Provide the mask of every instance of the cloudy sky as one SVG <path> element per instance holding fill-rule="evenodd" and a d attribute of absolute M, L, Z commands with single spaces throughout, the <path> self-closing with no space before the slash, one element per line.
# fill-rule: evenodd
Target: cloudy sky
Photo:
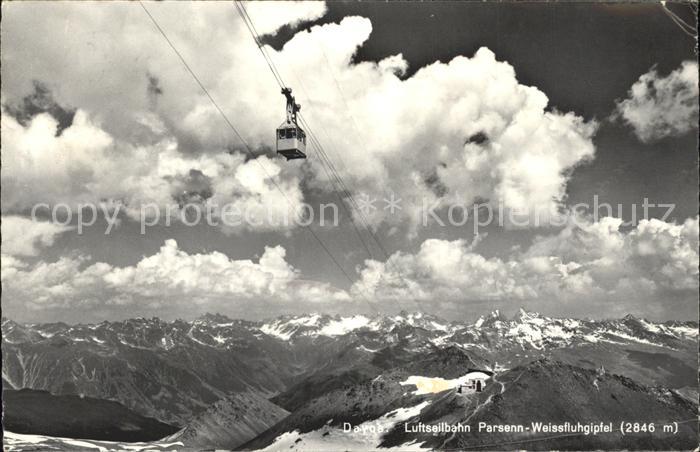
<path fill-rule="evenodd" d="M 698 119 L 698 67 L 693 43 L 656 4 L 618 5 L 439 3 L 244 3 L 248 13 L 281 77 L 294 91 L 310 129 L 333 164 L 332 172 L 312 145 L 307 160 L 286 162 L 274 154 L 275 128 L 284 120 L 284 97 L 233 3 L 144 3 L 147 9 L 237 131 L 237 136 L 138 3 L 8 2 L 2 4 L 2 314 L 21 321 L 97 321 L 135 316 L 192 317 L 208 311 L 249 318 L 310 311 L 340 313 L 419 310 L 468 319 L 497 308 L 510 314 L 521 306 L 550 315 L 610 317 L 631 313 L 653 319 L 697 318 L 698 285 L 697 127 Z M 478 226 L 454 207 L 477 204 L 507 219 Z M 341 201 L 338 224 L 318 224 L 319 205 Z M 250 221 L 226 222 L 222 205 L 247 214 Z M 613 205 L 611 214 L 595 215 L 594 202 Z M 336 174 L 361 208 L 354 210 Z M 315 220 L 306 228 L 294 220 L 308 220 L 311 211 Z M 690 15 L 676 4 L 674 11 L 686 18 Z M 542 221 L 526 221 L 534 211 Z"/>

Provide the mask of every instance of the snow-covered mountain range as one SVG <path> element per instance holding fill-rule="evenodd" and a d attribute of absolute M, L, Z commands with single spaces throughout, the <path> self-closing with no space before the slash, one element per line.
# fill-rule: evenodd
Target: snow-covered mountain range
<path fill-rule="evenodd" d="M 391 333 L 404 328 L 414 328 L 428 332 L 432 342 L 469 346 L 482 343 L 484 334 L 528 348 L 540 349 L 544 347 L 566 345 L 579 341 L 595 343 L 601 341 L 615 342 L 630 341 L 663 345 L 665 341 L 693 339 L 698 338 L 698 323 L 691 321 L 652 322 L 629 315 L 621 319 L 609 320 L 582 320 L 567 318 L 552 318 L 522 309 L 512 318 L 506 318 L 497 309 L 473 322 L 448 321 L 429 314 L 404 312 L 391 316 L 335 316 L 316 314 L 297 316 L 285 316 L 263 321 L 234 320 L 219 314 L 207 314 L 191 322 L 179 320 L 168 322 L 156 318 L 148 319 L 140 318 L 116 322 L 70 325 L 59 323 L 21 325 L 3 318 L 2 329 L 3 340 L 10 343 L 49 339 L 55 337 L 69 338 L 76 342 L 89 342 L 103 344 L 107 341 L 116 341 L 131 347 L 160 347 L 167 349 L 190 341 L 213 347 L 233 348 L 253 336 L 260 340 L 263 335 L 283 341 L 291 341 L 302 338 L 337 337 L 352 334 L 385 332 Z"/>
<path fill-rule="evenodd" d="M 697 372 L 698 322 L 653 322 L 631 316 L 607 320 L 553 318 L 522 310 L 510 319 L 495 311 L 474 321 L 448 321 L 426 313 L 403 313 L 383 316 L 333 316 L 318 314 L 280 317 L 263 321 L 236 320 L 210 313 L 191 321 L 141 318 L 95 324 L 20 324 L 8 319 L 2 320 L 3 380 L 4 388 L 44 390 L 56 395 L 78 395 L 117 402 L 136 413 L 186 430 L 177 438 L 193 441 L 218 435 L 218 445 L 234 440 L 243 443 L 268 428 L 255 447 L 273 445 L 279 436 L 299 428 L 314 432 L 333 418 L 336 423 L 346 415 L 360 422 L 374 422 L 396 410 L 407 410 L 426 401 L 400 383 L 425 378 L 456 381 L 472 371 L 485 371 L 497 378 L 545 359 L 545 364 L 532 369 L 532 380 L 542 375 L 600 371 L 629 377 L 639 384 L 668 389 L 635 391 L 649 407 L 667 403 L 649 395 L 671 390 L 684 400 L 697 398 Z M 213 426 L 223 422 L 231 425 L 237 435 L 224 437 L 214 427 L 201 434 L 202 426 Z M 260 418 L 266 399 L 279 408 L 279 418 Z M 229 404 L 247 407 L 244 418 L 235 418 Z M 357 411 L 347 412 L 349 400 L 357 399 Z M 581 394 L 604 387 L 600 385 L 580 388 Z M 616 389 L 629 383 L 609 381 Z M 374 387 L 382 381 L 383 391 Z"/>

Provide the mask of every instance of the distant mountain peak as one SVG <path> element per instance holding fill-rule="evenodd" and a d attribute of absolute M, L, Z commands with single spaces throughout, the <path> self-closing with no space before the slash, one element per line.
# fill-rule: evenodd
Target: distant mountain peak
<path fill-rule="evenodd" d="M 475 327 L 478 328 L 493 326 L 497 322 L 503 322 L 505 319 L 501 313 L 499 309 L 495 309 L 495 310 L 488 314 L 488 316 L 481 316 L 475 324 Z"/>
<path fill-rule="evenodd" d="M 514 317 L 513 320 L 519 321 L 523 321 L 529 319 L 535 318 L 539 318 L 541 317 L 539 313 L 533 311 L 529 311 L 522 307 L 520 307 L 518 311 Z"/>
<path fill-rule="evenodd" d="M 402 310 L 393 318 L 412 319 L 420 319 L 426 317 L 430 316 L 420 311 L 412 311 Z"/>

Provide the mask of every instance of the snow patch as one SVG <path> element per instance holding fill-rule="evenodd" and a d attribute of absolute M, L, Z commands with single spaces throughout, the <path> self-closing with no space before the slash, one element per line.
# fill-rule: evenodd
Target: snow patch
<path fill-rule="evenodd" d="M 181 442 L 164 443 L 152 442 L 123 443 L 108 441 L 85 440 L 29 434 L 22 434 L 11 432 L 6 430 L 4 433 L 3 444 L 5 451 L 40 450 L 97 450 L 101 452 L 114 451 L 148 451 L 171 450 L 185 445 Z"/>
<path fill-rule="evenodd" d="M 660 327 L 655 324 L 649 322 L 644 320 L 643 318 L 639 321 L 645 329 L 651 332 L 658 333 L 662 333 L 662 331 Z"/>
<path fill-rule="evenodd" d="M 363 345 L 362 345 L 357 349 L 360 350 L 365 351 L 371 353 L 375 353 L 380 350 L 379 349 L 375 350 L 370 349 L 366 347 Z"/>
<path fill-rule="evenodd" d="M 326 425 L 317 430 L 306 433 L 301 433 L 297 430 L 290 432 L 286 432 L 276 438 L 274 442 L 262 451 L 301 450 L 328 451 L 356 451 L 377 450 L 379 445 L 382 441 L 383 434 L 391 430 L 399 423 L 418 415 L 431 402 L 425 401 L 415 406 L 406 408 L 400 408 L 384 415 L 378 419 L 364 422 L 356 426 L 357 431 L 346 432 L 341 427 Z M 412 451 L 425 450 L 421 444 L 409 443 L 392 448 L 382 448 L 381 451 Z"/>
<path fill-rule="evenodd" d="M 589 341 L 587 342 L 595 343 L 599 342 L 599 340 L 595 335 L 589 334 L 587 334 L 582 336 L 584 340 Z"/>
<path fill-rule="evenodd" d="M 286 323 L 295 325 L 312 327 L 310 326 L 317 326 L 319 321 L 321 317 L 319 314 L 314 314 L 307 317 L 302 317 L 288 320 Z"/>
<path fill-rule="evenodd" d="M 677 336 L 696 338 L 698 337 L 698 329 L 684 326 L 670 326 L 666 327 L 673 332 Z"/>
<path fill-rule="evenodd" d="M 467 374 L 455 379 L 447 380 L 440 377 L 409 376 L 407 380 L 399 383 L 402 385 L 414 385 L 418 388 L 412 393 L 418 395 L 436 393 L 455 388 L 461 385 L 466 385 L 469 380 L 477 379 L 486 380 L 490 379 L 490 376 L 482 372 L 475 371 L 467 373 Z"/>
<path fill-rule="evenodd" d="M 299 317 L 298 318 L 284 319 L 277 320 L 273 322 L 264 324 L 260 327 L 260 331 L 266 334 L 286 341 L 290 339 L 299 329 L 304 327 L 309 328 L 314 327 L 318 327 L 321 319 L 321 315 L 317 314 Z M 310 332 L 305 335 L 313 335 Z"/>
<path fill-rule="evenodd" d="M 655 346 L 659 347 L 663 347 L 662 345 L 655 343 L 645 339 L 636 337 L 622 332 L 616 331 L 608 330 L 604 332 L 627 340 Z M 609 340 L 607 342 L 615 342 Z"/>
<path fill-rule="evenodd" d="M 431 321 L 430 323 L 434 330 L 446 332 L 449 330 L 449 327 L 446 325 L 441 324 L 434 321 Z"/>
<path fill-rule="evenodd" d="M 452 333 L 447 333 L 449 334 L 442 335 L 430 340 L 430 342 L 434 345 L 439 346 L 443 346 L 448 343 L 449 339 L 452 337 Z"/>
<path fill-rule="evenodd" d="M 365 327 L 370 323 L 370 319 L 361 315 L 350 317 L 345 317 L 338 320 L 333 320 L 330 322 L 319 331 L 319 335 L 334 336 L 344 335 L 352 331 Z"/>
<path fill-rule="evenodd" d="M 286 331 L 281 325 L 277 324 L 273 325 L 265 324 L 260 327 L 260 329 L 262 332 L 268 335 L 279 338 L 283 340 L 289 340 L 294 332 Z"/>
<path fill-rule="evenodd" d="M 541 349 L 541 344 L 543 337 L 539 328 L 535 328 L 526 323 L 516 325 L 507 332 L 506 336 L 512 337 L 522 346 L 528 344 L 537 349 Z"/>

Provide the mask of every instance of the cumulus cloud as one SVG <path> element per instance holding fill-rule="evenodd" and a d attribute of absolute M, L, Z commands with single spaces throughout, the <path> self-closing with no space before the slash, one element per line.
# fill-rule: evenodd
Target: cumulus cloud
<path fill-rule="evenodd" d="M 263 155 L 247 161 L 242 153 L 224 151 L 193 155 L 180 153 L 175 139 L 166 136 L 151 145 L 137 146 L 114 138 L 93 121 L 84 110 L 78 110 L 71 125 L 56 135 L 58 122 L 48 114 L 38 114 L 25 126 L 3 111 L 2 120 L 2 212 L 22 212 L 44 203 L 38 213 L 60 204 L 66 204 L 75 212 L 83 204 L 105 203 L 111 205 L 120 204 L 131 218 L 138 219 L 141 215 L 152 216 L 158 213 L 163 219 L 167 215 L 182 218 L 182 209 L 190 203 L 202 211 L 208 211 L 227 231 L 241 228 L 264 229 L 286 229 L 294 226 L 303 197 L 298 176 L 285 171 L 279 162 Z M 227 204 L 236 216 L 224 224 L 219 221 Z M 279 196 L 278 187 L 285 191 L 285 197 Z"/>
<path fill-rule="evenodd" d="M 122 313 L 126 310 L 132 314 L 166 309 L 171 314 L 190 315 L 194 312 L 207 311 L 233 312 L 244 310 L 269 309 L 270 305 L 284 305 L 347 302 L 348 294 L 327 284 L 300 279 L 300 273 L 285 260 L 286 250 L 280 246 L 266 248 L 257 261 L 232 259 L 221 253 L 189 254 L 181 250 L 174 240 L 167 240 L 156 254 L 145 257 L 132 266 L 118 267 L 102 262 L 89 263 L 89 257 L 63 257 L 54 262 L 39 262 L 32 264 L 12 256 L 3 256 L 2 280 L 3 290 L 3 307 L 14 312 L 21 310 L 37 316 L 41 312 L 87 310 L 98 312 Z"/>
<path fill-rule="evenodd" d="M 515 253 L 506 258 L 482 256 L 463 240 L 452 241 L 433 239 L 425 240 L 416 254 L 395 253 L 385 262 L 369 260 L 361 272 L 361 279 L 352 287 L 355 292 L 365 292 L 379 300 L 411 300 L 436 302 L 455 309 L 468 310 L 470 305 L 486 302 L 507 307 L 523 303 L 550 312 L 564 312 L 590 315 L 591 311 L 615 315 L 631 311 L 647 315 L 660 315 L 672 303 L 680 303 L 684 309 L 695 309 L 698 286 L 698 218 L 690 219 L 679 225 L 654 219 L 641 221 L 636 228 L 628 232 L 620 231 L 622 220 L 606 217 L 597 222 L 572 222 L 555 235 L 537 238 L 527 250 Z"/>
<path fill-rule="evenodd" d="M 457 57 L 447 63 L 436 62 L 417 71 L 411 78 L 401 79 L 408 63 L 398 54 L 379 62 L 353 63 L 353 55 L 369 38 L 373 27 L 368 19 L 348 16 L 339 23 L 316 26 L 298 33 L 278 51 L 267 48 L 287 83 L 292 86 L 305 116 L 351 189 L 379 198 L 390 189 L 404 200 L 402 214 L 389 218 L 383 210 L 374 211 L 367 219 L 375 225 L 387 220 L 416 227 L 424 203 L 443 206 L 455 199 L 482 199 L 504 204 L 506 209 L 555 212 L 561 207 L 569 171 L 594 156 L 593 136 L 597 125 L 576 115 L 552 110 L 543 91 L 518 83 L 514 68 L 485 48 L 468 57 Z M 175 143 L 180 154 L 209 155 L 242 146 L 137 5 L 122 2 L 105 5 L 63 3 L 42 5 L 42 14 L 36 14 L 36 6 L 20 4 L 6 8 L 3 32 L 3 97 L 11 101 L 33 90 L 31 78 L 49 82 L 57 102 L 81 108 L 74 125 L 101 124 L 95 146 L 118 147 L 121 142 L 150 155 L 168 151 L 162 142 Z M 157 3 L 148 7 L 249 144 L 264 149 L 274 147 L 274 130 L 283 118 L 284 101 L 267 66 L 232 5 L 217 3 Z M 283 24 L 315 19 L 324 13 L 323 4 L 286 5 L 270 13 L 271 4 L 257 3 L 249 5 L 251 16 L 261 32 L 273 32 Z M 308 177 L 308 187 L 331 191 L 331 185 L 318 160 L 312 157 L 307 166 L 283 165 L 296 178 Z M 98 160 L 132 155 L 112 149 L 108 156 L 90 152 Z M 122 176 L 138 170 L 131 165 L 118 172 Z M 159 93 L 154 103 L 152 85 L 157 78 Z M 64 27 L 65 22 L 81 26 Z M 53 43 L 61 42 L 60 52 Z"/>
<path fill-rule="evenodd" d="M 684 61 L 681 66 L 666 76 L 661 76 L 654 67 L 642 76 L 632 85 L 627 98 L 617 103 L 615 116 L 621 118 L 632 127 L 636 135 L 642 142 L 649 143 L 668 136 L 679 136 L 695 129 L 698 123 L 698 63 L 693 61 Z"/>
<path fill-rule="evenodd" d="M 376 64 L 370 62 L 351 64 L 353 54 L 371 35 L 371 23 L 366 18 L 350 17 L 337 24 L 327 24 L 296 35 L 275 57 L 289 73 L 300 75 L 301 97 L 309 105 L 307 117 L 331 134 L 325 141 L 338 160 L 344 179 L 370 196 L 381 199 L 389 188 L 404 200 L 403 213 L 416 223 L 425 204 L 444 206 L 455 200 L 488 199 L 495 205 L 501 201 L 507 209 L 557 212 L 564 194 L 568 171 L 595 155 L 592 140 L 597 125 L 573 114 L 547 111 L 548 99 L 540 90 L 518 83 L 514 68 L 486 48 L 479 49 L 472 57 L 457 57 L 447 63 L 437 62 L 420 69 L 410 78 L 403 80 L 398 76 L 407 65 L 400 56 L 393 56 Z M 388 219 L 381 209 L 368 214 L 370 221 L 377 223 Z M 304 66 L 324 68 L 310 74 Z M 323 184 L 323 172 L 317 171 Z M 297 58 L 304 51 L 306 58 Z M 401 215 L 396 222 L 406 220 Z"/>
<path fill-rule="evenodd" d="M 556 234 L 536 238 L 526 250 L 512 252 L 504 257 L 483 255 L 477 250 L 479 241 L 428 239 L 413 253 L 396 252 L 385 262 L 368 260 L 360 270 L 360 276 L 348 293 L 327 283 L 307 280 L 286 259 L 285 248 L 268 246 L 257 260 L 232 259 L 219 252 L 192 254 L 181 250 L 174 240 L 167 240 L 158 252 L 129 266 L 116 266 L 103 262 L 92 262 L 88 256 L 65 256 L 53 262 L 42 261 L 32 262 L 24 257 L 33 250 L 19 247 L 3 249 L 2 267 L 3 309 L 31 317 L 60 312 L 84 312 L 99 318 L 150 313 L 187 316 L 197 312 L 216 311 L 240 315 L 263 314 L 271 309 L 319 309 L 344 312 L 364 310 L 363 300 L 374 300 L 378 305 L 392 303 L 406 309 L 429 309 L 435 312 L 471 314 L 496 307 L 508 309 L 523 305 L 555 315 L 617 316 L 629 313 L 660 317 L 672 306 L 675 312 L 691 313 L 695 309 L 698 286 L 698 218 L 686 220 L 683 224 L 668 223 L 654 219 L 641 221 L 633 230 L 621 231 L 622 220 L 607 217 L 597 222 L 573 221 Z"/>
<path fill-rule="evenodd" d="M 226 2 L 151 3 L 148 8 L 257 156 L 253 159 L 241 152 L 242 145 L 136 3 L 16 2 L 3 6 L 2 49 L 2 209 L 5 216 L 26 211 L 38 202 L 78 204 L 102 202 L 109 206 L 122 205 L 130 218 L 137 218 L 142 204 L 208 207 L 232 203 L 238 211 L 249 212 L 255 221 L 243 223 L 257 230 L 288 229 L 285 218 L 294 218 L 307 190 L 331 191 L 331 184 L 312 151 L 308 163 L 288 163 L 273 158 L 274 130 L 284 118 L 284 99 L 234 6 Z M 293 88 L 305 116 L 352 192 L 380 199 L 390 190 L 403 200 L 398 216 L 381 209 L 367 214 L 370 223 L 417 227 L 424 206 L 483 200 L 516 211 L 557 213 L 561 209 L 570 170 L 594 157 L 593 138 L 597 125 L 573 113 L 556 111 L 540 89 L 518 83 L 515 69 L 488 49 L 423 67 L 406 79 L 408 63 L 399 53 L 378 62 L 354 62 L 354 54 L 371 37 L 372 25 L 367 18 L 351 17 L 298 32 L 279 50 L 267 48 L 287 83 Z M 368 260 L 351 292 L 357 300 L 360 290 L 379 300 L 431 299 L 458 306 L 466 302 L 527 300 L 571 306 L 575 300 L 595 300 L 625 309 L 638 297 L 659 308 L 697 288 L 697 218 L 678 225 L 650 220 L 625 233 L 614 219 L 604 219 L 597 223 L 571 225 L 551 236 L 538 238 L 527 250 L 504 257 L 480 255 L 467 241 L 425 240 L 416 253 L 394 253 L 387 262 Z M 348 300 L 348 294 L 325 284 L 303 280 L 279 248 L 268 248 L 258 261 L 232 260 L 220 253 L 187 254 L 169 240 L 159 252 L 125 268 L 92 261 L 87 257 L 64 257 L 54 262 L 29 262 L 40 246 L 47 246 L 61 231 L 46 225 L 19 240 L 20 219 L 3 242 L 3 302 L 35 310 L 156 306 L 171 303 L 184 313 L 186 304 L 213 307 L 248 297 L 273 302 Z M 619 113 L 644 141 L 689 130 L 697 119 L 697 64 L 688 62 L 665 78 L 650 70 L 632 87 L 629 98 L 617 104 Z M 324 3 L 254 3 L 246 5 L 259 33 L 273 33 L 285 25 L 315 20 L 325 13 Z"/>
<path fill-rule="evenodd" d="M 42 247 L 50 247 L 54 242 L 57 236 L 74 228 L 68 226 L 58 225 L 50 222 L 42 221 L 34 221 L 30 219 L 18 216 L 3 216 L 1 224 L 2 248 L 2 254 L 25 256 L 34 256 L 38 255 Z"/>

